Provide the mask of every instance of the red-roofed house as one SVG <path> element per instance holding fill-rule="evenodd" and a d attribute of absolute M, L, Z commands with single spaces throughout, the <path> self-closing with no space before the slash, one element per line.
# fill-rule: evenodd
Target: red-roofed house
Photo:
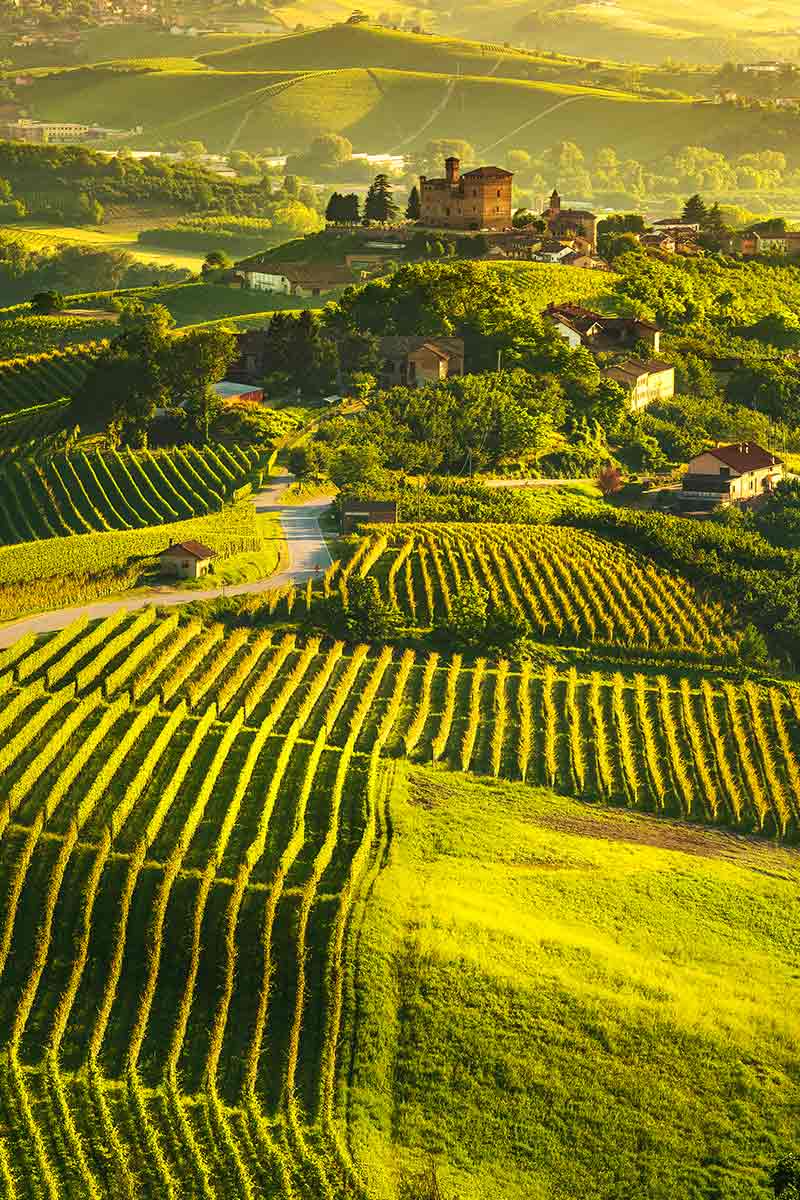
<path fill-rule="evenodd" d="M 784 464 L 771 453 L 754 443 L 739 443 L 720 446 L 703 452 L 692 459 L 682 483 L 681 501 L 684 507 L 692 505 L 702 509 L 749 502 L 771 491 L 784 477 Z"/>

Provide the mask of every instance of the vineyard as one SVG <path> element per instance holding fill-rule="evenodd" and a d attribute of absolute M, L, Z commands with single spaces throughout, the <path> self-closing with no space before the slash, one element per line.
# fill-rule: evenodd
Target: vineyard
<path fill-rule="evenodd" d="M 349 575 L 376 577 L 383 597 L 392 601 L 406 614 L 412 627 L 429 627 L 449 618 L 458 589 L 468 584 L 486 590 L 496 604 L 509 606 L 526 617 L 536 637 L 550 640 L 702 652 L 711 655 L 728 653 L 736 643 L 730 629 L 731 617 L 719 604 L 704 599 L 687 581 L 597 536 L 565 526 L 446 525 L 404 525 L 392 533 L 376 532 L 361 541 L 353 558 L 332 578 L 340 591 L 346 591 Z"/>
<path fill-rule="evenodd" d="M 51 455 L 40 462 L 33 458 L 0 462 L 0 544 L 8 545 L 90 532 L 139 529 L 219 511 L 236 490 L 245 484 L 262 461 L 262 451 L 217 445 L 200 449 L 190 446 L 161 451 L 75 451 Z"/>
<path fill-rule="evenodd" d="M 2 1036 L 0 1170 L 7 1197 L 120 1196 L 286 1197 L 363 1195 L 359 1174 L 342 1137 L 341 1029 L 350 1016 L 343 946 L 351 912 L 384 853 L 390 768 L 397 757 L 546 786 L 571 796 L 794 839 L 800 828 L 800 691 L 789 686 L 560 670 L 356 646 L 252 629 L 237 630 L 146 610 L 90 625 L 83 619 L 45 639 L 25 636 L 0 654 L 0 888 L 0 1032 Z"/>
<path fill-rule="evenodd" d="M 41 406 L 75 394 L 83 383 L 94 359 L 102 347 L 102 343 L 89 343 L 74 348 L 0 361 L 0 415 Z"/>

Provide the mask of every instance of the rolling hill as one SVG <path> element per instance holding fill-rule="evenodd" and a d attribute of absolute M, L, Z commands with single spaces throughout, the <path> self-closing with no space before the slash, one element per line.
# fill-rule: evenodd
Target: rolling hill
<path fill-rule="evenodd" d="M 538 152 L 566 136 L 589 150 L 606 145 L 611 137 L 621 157 L 652 158 L 655 148 L 653 129 L 659 130 L 658 153 L 662 155 L 690 144 L 703 144 L 735 156 L 757 145 L 791 151 L 796 142 L 792 115 L 713 107 L 684 100 L 648 99 L 616 89 L 481 76 L 461 76 L 391 69 L 340 68 L 290 74 L 285 71 L 146 70 L 132 71 L 101 67 L 52 73 L 37 78 L 36 115 L 54 119 L 95 120 L 100 116 L 112 125 L 123 125 L 135 111 L 146 129 L 139 141 L 143 145 L 160 138 L 198 138 L 214 149 L 262 149 L 265 144 L 303 150 L 315 136 L 326 131 L 346 134 L 361 151 L 409 151 L 436 137 L 465 138 L 483 153 L 520 146 Z"/>

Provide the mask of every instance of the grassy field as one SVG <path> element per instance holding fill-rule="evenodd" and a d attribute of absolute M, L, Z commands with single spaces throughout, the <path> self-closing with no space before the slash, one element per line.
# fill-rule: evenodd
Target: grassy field
<path fill-rule="evenodd" d="M 605 792 L 603 759 L 621 782 L 629 769 L 621 743 L 604 743 L 618 686 L 624 706 L 646 705 L 629 730 L 641 774 L 654 770 L 646 740 L 664 772 L 674 770 L 677 713 L 710 710 L 724 731 L 718 751 L 705 725 L 694 745 L 693 771 L 718 752 L 721 775 L 766 787 L 761 728 L 776 729 L 768 761 L 786 791 L 800 745 L 796 687 L 754 688 L 693 680 L 656 686 L 628 673 L 617 683 L 517 668 L 306 640 L 261 627 L 236 629 L 143 611 L 17 643 L 1 653 L 2 722 L 0 840 L 0 1044 L 0 1141 L 6 1193 L 17 1198 L 47 1194 L 245 1197 L 397 1197 L 397 1169 L 436 1152 L 444 1179 L 465 1197 L 706 1199 L 711 1193 L 766 1200 L 765 1168 L 791 1140 L 798 1095 L 792 997 L 796 972 L 798 852 L 662 818 L 682 811 L 677 789 L 651 818 L 625 810 L 624 785 Z M 604 720 L 591 730 L 575 688 L 600 690 Z M 587 769 L 581 786 L 576 741 L 586 746 Z M 551 738 L 558 771 L 548 780 Z M 439 767 L 404 769 L 406 758 Z"/>
<path fill-rule="evenodd" d="M 712 1195 L 767 1200 L 766 1175 L 779 1153 L 797 1139 L 792 1114 L 798 1100 L 794 990 L 797 968 L 797 917 L 792 901 L 800 876 L 798 852 L 579 804 L 541 789 L 417 768 L 398 771 L 391 799 L 392 843 L 387 869 L 379 874 L 353 944 L 359 1008 L 352 1025 L 352 1081 L 347 1097 L 351 1144 L 378 1196 L 393 1195 L 398 1166 L 419 1172 L 431 1152 L 438 1163 L 443 1194 L 469 1200 L 621 1200 L 703 1200 Z"/>
<path fill-rule="evenodd" d="M 36 251 L 53 249 L 59 245 L 88 245 L 105 250 L 120 250 L 130 254 L 138 262 L 156 264 L 160 266 L 172 265 L 194 272 L 199 272 L 203 261 L 203 255 L 191 254 L 148 247 L 140 248 L 137 242 L 137 231 L 108 230 L 102 227 L 78 227 L 42 225 L 0 226 L 0 237 L 13 239 Z"/>

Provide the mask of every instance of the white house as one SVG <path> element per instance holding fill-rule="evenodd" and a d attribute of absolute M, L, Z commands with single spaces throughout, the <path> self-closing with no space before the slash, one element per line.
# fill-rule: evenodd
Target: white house
<path fill-rule="evenodd" d="M 282 264 L 261 255 L 235 263 L 235 269 L 243 278 L 245 287 L 273 293 L 305 297 L 314 297 L 338 290 L 353 284 L 356 280 L 352 271 L 344 266 L 324 264 Z"/>
<path fill-rule="evenodd" d="M 773 454 L 754 443 L 741 443 L 720 446 L 705 451 L 689 461 L 687 474 L 683 477 L 681 497 L 682 502 L 706 508 L 750 502 L 771 491 L 784 477 L 784 465 Z"/>

